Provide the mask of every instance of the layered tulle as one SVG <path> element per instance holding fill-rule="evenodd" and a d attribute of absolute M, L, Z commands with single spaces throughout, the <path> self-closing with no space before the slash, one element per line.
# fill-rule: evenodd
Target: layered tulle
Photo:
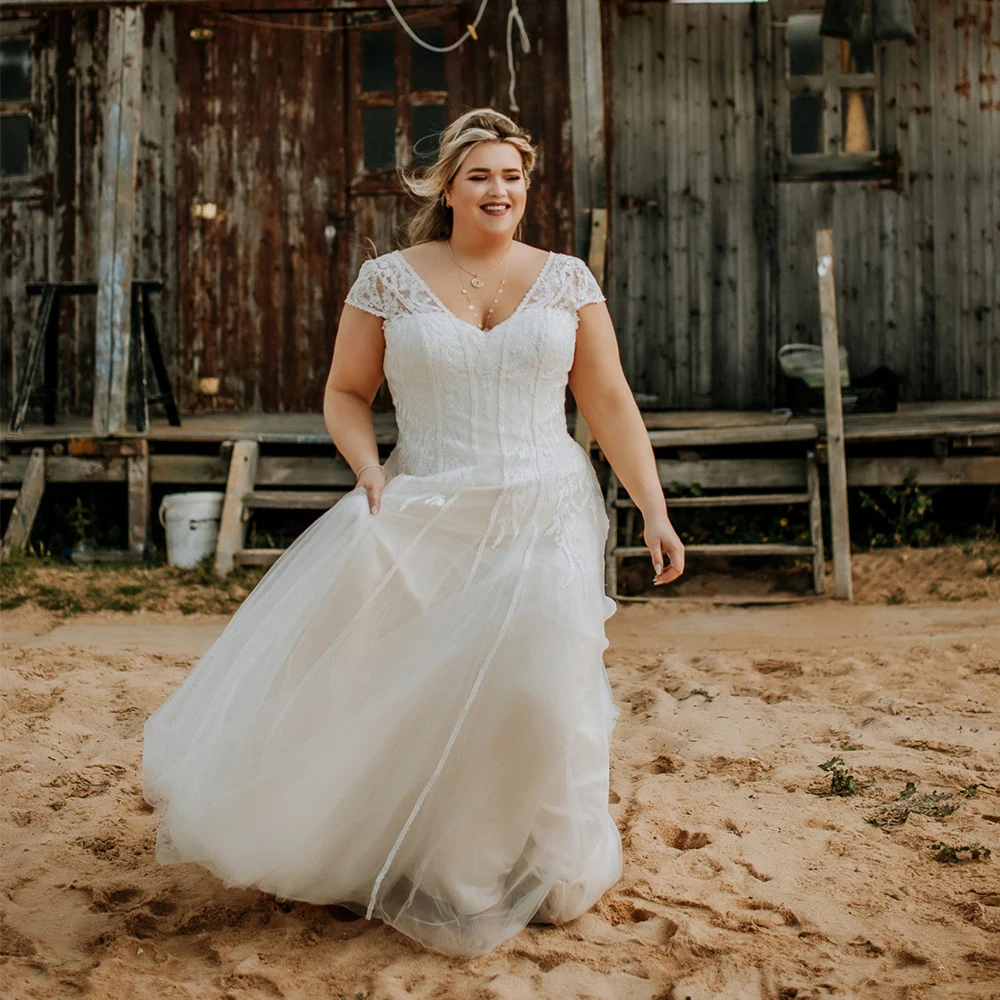
<path fill-rule="evenodd" d="M 616 606 L 602 590 L 602 553 L 607 524 L 593 470 L 587 465 L 577 476 L 495 485 L 446 474 L 436 477 L 391 474 L 377 515 L 369 514 L 365 492 L 357 488 L 312 524 L 265 575 L 182 685 L 145 724 L 144 796 L 162 810 L 156 851 L 161 862 L 198 861 L 233 886 L 256 886 L 285 898 L 346 905 L 366 916 L 376 916 L 428 946 L 454 956 L 489 951 L 531 921 L 564 922 L 587 910 L 621 875 L 621 843 L 607 807 L 609 742 L 616 714 L 603 662 L 604 622 Z"/>

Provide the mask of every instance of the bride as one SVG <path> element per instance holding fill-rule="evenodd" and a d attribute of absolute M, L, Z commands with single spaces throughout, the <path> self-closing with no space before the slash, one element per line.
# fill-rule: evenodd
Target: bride
<path fill-rule="evenodd" d="M 364 262 L 343 308 L 322 407 L 337 450 L 357 473 L 357 486 L 300 535 L 264 576 L 184 682 L 144 724 L 144 797 L 160 810 L 156 854 L 161 863 L 198 862 L 232 886 L 254 886 L 284 898 L 347 906 L 445 954 L 467 956 L 490 951 L 531 922 L 562 923 L 584 913 L 621 876 L 621 840 L 608 810 L 609 743 L 617 714 L 603 662 L 606 620 L 617 607 L 603 589 L 603 551 L 609 525 L 592 460 L 567 431 L 564 396 L 567 383 L 602 450 L 644 517 L 644 535 L 658 585 L 683 573 L 684 548 L 670 523 L 646 429 L 620 366 L 616 337 L 600 288 L 582 260 L 517 241 L 536 153 L 526 132 L 498 111 L 478 109 L 462 115 L 443 132 L 437 161 L 422 176 L 406 178 L 421 205 L 409 223 L 408 246 Z M 394 400 L 399 439 L 382 465 L 369 407 L 384 376 Z"/>

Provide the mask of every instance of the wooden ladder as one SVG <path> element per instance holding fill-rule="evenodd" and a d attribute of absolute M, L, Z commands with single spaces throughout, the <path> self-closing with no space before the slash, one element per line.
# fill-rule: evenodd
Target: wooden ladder
<path fill-rule="evenodd" d="M 816 459 L 817 428 L 813 423 L 769 426 L 648 431 L 654 449 L 665 447 L 689 449 L 698 446 L 802 443 L 805 452 L 802 458 L 734 458 L 669 460 L 657 457 L 658 478 L 665 489 L 673 483 L 741 491 L 716 495 L 668 498 L 669 509 L 803 505 L 809 506 L 810 545 L 771 543 L 685 545 L 685 553 L 727 556 L 808 556 L 812 558 L 814 591 L 819 594 L 825 593 L 825 570 L 820 483 Z M 650 555 L 647 546 L 618 546 L 619 510 L 627 510 L 628 536 L 632 538 L 636 507 L 631 498 L 620 496 L 620 484 L 614 471 L 610 469 L 605 498 L 609 524 L 606 552 L 606 590 L 611 598 L 618 598 L 618 574 L 622 558 Z M 783 492 L 744 492 L 749 489 L 779 490 Z"/>
<path fill-rule="evenodd" d="M 337 487 L 332 490 L 305 490 L 298 487 L 316 484 L 300 477 L 289 477 L 282 468 L 279 459 L 261 459 L 259 442 L 255 440 L 239 440 L 223 445 L 232 448 L 215 557 L 215 571 L 224 577 L 236 566 L 271 566 L 285 550 L 281 548 L 245 548 L 247 522 L 253 510 L 266 509 L 299 510 L 327 510 L 355 487 L 355 476 L 343 462 L 324 462 L 324 473 L 314 478 L 321 479 L 323 485 Z M 258 489 L 260 485 L 266 486 L 280 484 L 286 489 Z M 272 467 L 265 466 L 270 461 Z"/>

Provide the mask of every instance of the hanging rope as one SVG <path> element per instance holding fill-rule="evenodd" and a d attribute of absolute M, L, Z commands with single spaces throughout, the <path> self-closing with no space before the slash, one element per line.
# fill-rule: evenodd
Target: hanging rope
<path fill-rule="evenodd" d="M 530 53 L 530 45 L 523 20 L 520 13 L 517 0 L 512 0 L 508 16 L 506 37 L 507 53 L 507 60 L 510 79 L 509 88 L 509 106 L 511 111 L 516 113 L 521 110 L 515 99 L 515 73 L 512 37 L 514 24 L 517 24 L 520 36 L 522 52 L 526 54 Z"/>
<path fill-rule="evenodd" d="M 448 53 L 458 48 L 470 37 L 477 41 L 476 30 L 483 16 L 489 0 L 482 0 L 477 14 L 473 22 L 467 26 L 466 32 L 455 42 L 450 45 L 441 47 L 430 44 L 421 39 L 410 27 L 392 0 L 385 1 L 401 26 L 411 39 L 426 50 L 439 53 Z"/>

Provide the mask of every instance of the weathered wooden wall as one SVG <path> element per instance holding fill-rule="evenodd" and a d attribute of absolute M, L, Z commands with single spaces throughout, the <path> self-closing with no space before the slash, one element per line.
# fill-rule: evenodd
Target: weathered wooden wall
<path fill-rule="evenodd" d="M 757 155 L 768 134 L 756 111 L 755 66 L 760 32 L 756 5 L 689 5 L 614 3 L 610 23 L 612 164 L 610 290 L 623 358 L 634 391 L 655 397 L 656 407 L 754 406 L 765 401 L 771 341 L 758 298 L 762 256 L 767 257 L 767 242 L 757 227 L 759 206 Z"/>
<path fill-rule="evenodd" d="M 167 289 L 155 306 L 167 361 L 183 409 L 214 408 L 271 412 L 318 410 L 341 302 L 372 237 L 381 251 L 392 249 L 411 204 L 398 191 L 355 188 L 343 160 L 361 141 L 347 129 L 351 85 L 345 58 L 348 19 L 367 9 L 388 21 L 385 4 L 334 0 L 324 16 L 310 0 L 246 0 L 238 19 L 213 16 L 208 5 L 146 5 L 135 274 L 164 279 Z M 2 416 L 7 419 L 35 305 L 22 292 L 25 280 L 95 278 L 107 10 L 33 11 L 42 28 L 36 65 L 46 130 L 44 174 L 51 178 L 46 195 L 3 205 L 0 309 L 3 322 Z M 573 243 L 572 186 L 563 4 L 526 4 L 523 13 L 532 48 L 526 55 L 516 46 L 518 117 L 542 146 L 524 237 L 528 242 L 569 252 Z M 479 27 L 479 41 L 469 41 L 456 56 L 457 73 L 448 72 L 451 113 L 486 104 L 509 111 L 505 10 L 494 4 Z M 94 299 L 63 305 L 59 412 L 89 415 L 93 390 Z M 460 26 L 472 19 L 471 4 L 404 0 L 399 5 L 415 23 L 431 9 L 448 10 Z M 198 397 L 190 387 L 194 377 L 220 377 L 219 397 Z M 215 39 L 201 45 L 190 37 L 192 27 L 215 25 Z M 195 214 L 202 203 L 216 206 L 213 218 Z M 332 244 L 323 231 L 332 222 L 341 233 Z M 37 402 L 28 420 L 41 419 Z M 336 23 L 335 31 L 312 29 Z"/>
<path fill-rule="evenodd" d="M 815 260 L 815 229 L 831 227 L 835 238 L 840 329 L 855 376 L 886 364 L 902 375 L 906 399 L 1000 398 L 1000 35 L 1000 11 L 974 0 L 914 0 L 919 39 L 880 47 L 884 152 L 900 158 L 899 187 L 871 180 L 816 182 L 780 179 L 774 156 L 775 90 L 781 83 L 776 44 L 775 5 L 684 5 L 609 2 L 613 82 L 612 255 L 613 308 L 632 385 L 664 407 L 766 407 L 779 401 L 774 352 L 782 342 L 820 342 Z"/>
<path fill-rule="evenodd" d="M 8 420 L 17 378 L 21 372 L 37 299 L 25 296 L 25 282 L 47 280 L 97 280 L 97 228 L 108 18 L 106 10 L 82 9 L 71 11 L 4 13 L 5 38 L 20 20 L 38 24 L 32 84 L 41 139 L 35 145 L 38 185 L 15 185 L 15 196 L 4 196 L 0 220 L 0 277 L 0 416 Z M 139 152 L 137 277 L 159 277 L 167 283 L 164 294 L 152 298 L 168 364 L 174 376 L 177 335 L 176 218 L 174 190 L 174 116 L 173 13 L 163 6 L 146 9 L 143 72 L 142 140 Z M 59 409 L 62 413 L 89 414 L 93 390 L 95 299 L 64 300 L 61 315 Z M 40 403 L 29 409 L 29 420 L 40 419 Z"/>
<path fill-rule="evenodd" d="M 900 155 L 902 182 L 898 190 L 869 183 L 789 184 L 779 185 L 779 309 L 781 341 L 818 341 L 818 311 L 814 264 L 809 255 L 817 226 L 834 229 L 841 333 L 855 373 L 887 365 L 903 375 L 907 397 L 917 400 L 1000 398 L 1000 67 L 1000 10 L 969 0 L 919 0 L 914 5 L 919 39 L 912 45 L 891 44 L 882 48 L 884 140 L 888 152 Z"/>

